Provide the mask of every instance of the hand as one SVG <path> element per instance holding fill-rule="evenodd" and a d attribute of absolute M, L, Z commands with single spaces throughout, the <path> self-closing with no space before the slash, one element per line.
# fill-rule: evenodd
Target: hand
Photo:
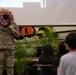
<path fill-rule="evenodd" d="M 9 29 L 10 29 L 14 31 L 15 31 L 14 27 L 11 25 L 10 24 Z"/>
<path fill-rule="evenodd" d="M 9 27 L 10 29 L 14 29 L 14 28 L 11 24 Z"/>

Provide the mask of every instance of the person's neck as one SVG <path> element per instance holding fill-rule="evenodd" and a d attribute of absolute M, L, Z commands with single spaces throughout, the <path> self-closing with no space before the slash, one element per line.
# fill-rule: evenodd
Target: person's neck
<path fill-rule="evenodd" d="M 76 52 L 76 48 L 75 50 L 70 50 L 70 52 Z"/>

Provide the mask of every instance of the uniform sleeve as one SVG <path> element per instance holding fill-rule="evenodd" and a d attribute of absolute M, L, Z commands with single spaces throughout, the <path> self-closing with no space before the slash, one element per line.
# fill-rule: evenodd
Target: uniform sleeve
<path fill-rule="evenodd" d="M 13 25 L 14 29 L 10 29 L 11 33 L 16 37 L 19 37 L 20 35 L 20 31 L 18 25 L 15 23 L 11 24 Z"/>

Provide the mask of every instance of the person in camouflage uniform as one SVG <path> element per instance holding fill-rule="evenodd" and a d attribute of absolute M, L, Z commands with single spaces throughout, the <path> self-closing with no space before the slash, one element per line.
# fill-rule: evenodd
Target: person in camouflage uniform
<path fill-rule="evenodd" d="M 8 75 L 14 75 L 14 48 L 15 50 L 14 43 L 15 45 L 14 37 L 19 37 L 20 35 L 20 33 L 18 25 L 16 25 L 15 21 L 14 23 L 13 15 L 9 14 L 12 13 L 7 9 L 9 8 L 2 8 L 0 14 L 0 75 L 3 75 L 4 64 L 6 66 L 7 74 Z"/>

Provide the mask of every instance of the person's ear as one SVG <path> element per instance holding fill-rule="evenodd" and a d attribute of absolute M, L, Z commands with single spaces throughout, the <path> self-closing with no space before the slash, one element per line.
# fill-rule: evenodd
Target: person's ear
<path fill-rule="evenodd" d="M 65 46 L 68 46 L 66 45 L 68 44 L 64 43 Z"/>
<path fill-rule="evenodd" d="M 69 47 L 67 43 L 64 43 L 65 46 L 68 51 L 69 49 Z"/>

